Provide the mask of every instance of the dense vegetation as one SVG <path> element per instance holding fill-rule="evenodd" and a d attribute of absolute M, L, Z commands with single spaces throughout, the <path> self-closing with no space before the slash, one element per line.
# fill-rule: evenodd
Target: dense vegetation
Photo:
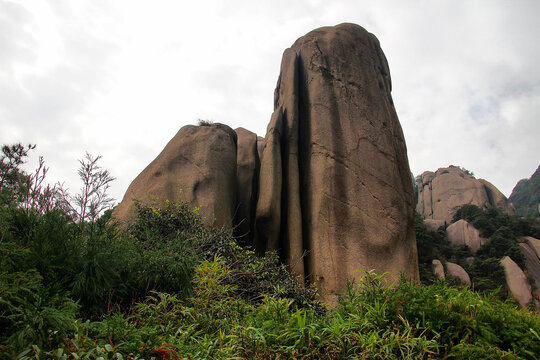
<path fill-rule="evenodd" d="M 480 231 L 482 237 L 489 239 L 477 252 L 474 257 L 467 246 L 452 247 L 444 230 L 434 231 L 427 229 L 421 217 L 416 213 L 415 224 L 419 256 L 419 263 L 421 279 L 424 284 L 430 284 L 437 280 L 431 269 L 431 263 L 433 259 L 440 259 L 443 263 L 448 261 L 459 264 L 466 270 L 470 277 L 476 291 L 487 293 L 497 291 L 500 298 L 508 299 L 504 271 L 499 262 L 503 256 L 510 256 L 521 268 L 525 270 L 525 259 L 520 249 L 519 240 L 520 236 L 531 236 L 540 239 L 540 222 L 534 219 L 508 215 L 495 208 L 484 210 L 474 205 L 465 205 L 455 210 L 453 222 L 464 219 Z M 534 282 L 530 279 L 533 286 Z"/>
<path fill-rule="evenodd" d="M 166 202 L 157 207 L 138 204 L 137 209 L 138 220 L 127 228 L 120 228 L 110 220 L 110 210 L 99 216 L 108 200 L 106 189 L 111 176 L 97 165 L 97 160 L 89 156 L 81 162 L 81 179 L 85 185 L 80 195 L 70 196 L 63 189 L 42 185 L 46 168 L 29 175 L 20 169 L 29 147 L 4 147 L 0 173 L 0 358 L 13 359 L 222 359 L 226 358 L 283 359 L 293 358 L 314 359 L 355 358 L 359 359 L 434 358 L 465 359 L 534 358 L 540 351 L 540 321 L 538 317 L 487 295 L 450 287 L 444 281 L 422 286 L 404 278 L 389 287 L 378 274 L 366 272 L 357 284 L 351 283 L 336 309 L 328 309 L 317 301 L 314 289 L 300 287 L 272 252 L 261 258 L 248 249 L 238 246 L 229 231 L 207 228 L 202 224 L 197 211 L 180 202 Z"/>
<path fill-rule="evenodd" d="M 521 179 L 514 188 L 509 198 L 509 200 L 514 206 L 518 214 L 525 217 L 536 218 L 540 218 L 540 165 L 530 179 Z"/>

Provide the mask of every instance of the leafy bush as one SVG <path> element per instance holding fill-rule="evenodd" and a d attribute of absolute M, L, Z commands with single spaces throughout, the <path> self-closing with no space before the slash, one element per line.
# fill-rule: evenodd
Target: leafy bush
<path fill-rule="evenodd" d="M 157 291 L 177 293 L 185 297 L 192 294 L 191 283 L 194 267 L 199 261 L 210 260 L 216 255 L 226 263 L 230 270 L 225 281 L 229 284 L 235 286 L 234 294 L 251 302 L 259 302 L 265 294 L 291 298 L 295 299 L 295 306 L 316 306 L 321 310 L 321 306 L 314 302 L 316 295 L 314 289 L 302 287 L 279 261 L 276 253 L 270 252 L 263 257 L 257 256 L 253 250 L 239 246 L 228 229 L 214 229 L 206 226 L 202 223 L 197 209 L 191 209 L 186 203 L 165 201 L 160 208 L 136 203 L 137 219 L 128 230 L 130 238 L 140 247 L 142 256 L 142 272 L 138 276 L 147 283 L 143 292 L 152 289 Z"/>
<path fill-rule="evenodd" d="M 337 308 L 321 314 L 310 308 L 299 308 L 292 306 L 293 300 L 266 295 L 257 305 L 235 296 L 235 287 L 226 282 L 232 271 L 223 260 L 216 258 L 200 262 L 196 267 L 193 282 L 194 296 L 183 300 L 174 295 L 154 292 L 142 303 L 136 305 L 132 315 L 118 313 L 110 314 L 100 322 L 74 322 L 72 335 L 66 337 L 59 349 L 43 351 L 39 348 L 29 348 L 27 355 L 39 354 L 53 357 L 59 353 L 73 352 L 79 356 L 99 355 L 110 358 L 121 356 L 129 358 L 196 359 L 250 358 L 259 359 L 291 358 L 300 359 L 367 359 L 486 358 L 533 359 L 540 350 L 540 321 L 538 317 L 492 298 L 448 287 L 443 281 L 427 286 L 414 283 L 404 278 L 393 286 L 387 286 L 382 276 L 367 272 L 358 285 L 350 284 Z"/>
<path fill-rule="evenodd" d="M 42 279 L 38 272 L 34 270 L 29 270 L 24 272 L 0 273 L 0 287 L 1 291 L 0 304 L 0 342 L 8 345 L 9 349 L 22 349 L 30 344 L 49 348 L 53 346 L 57 346 L 70 331 L 78 310 L 78 305 L 65 294 L 55 292 L 43 286 Z"/>
<path fill-rule="evenodd" d="M 427 228 L 421 216 L 415 211 L 414 225 L 417 244 L 420 278 L 423 284 L 430 284 L 436 281 L 436 278 L 432 270 L 432 262 L 434 259 L 438 259 L 442 261 L 448 260 L 449 262 L 454 256 L 454 251 L 444 231 L 432 231 Z"/>

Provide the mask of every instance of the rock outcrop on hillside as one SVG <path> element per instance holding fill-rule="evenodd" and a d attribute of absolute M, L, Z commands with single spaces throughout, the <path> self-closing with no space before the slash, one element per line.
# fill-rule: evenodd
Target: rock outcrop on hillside
<path fill-rule="evenodd" d="M 432 262 L 432 268 L 433 274 L 439 278 L 444 279 L 445 279 L 445 274 L 444 267 L 441 261 L 437 259 L 434 259 Z"/>
<path fill-rule="evenodd" d="M 507 286 L 513 298 L 519 303 L 521 307 L 526 307 L 533 299 L 531 292 L 531 287 L 527 280 L 526 276 L 520 267 L 509 257 L 505 255 L 500 261 L 501 266 L 504 268 Z"/>
<path fill-rule="evenodd" d="M 521 251 L 525 258 L 526 264 L 526 268 L 528 273 L 534 281 L 536 285 L 536 289 L 540 289 L 540 258 L 534 249 L 527 243 L 519 243 Z"/>
<path fill-rule="evenodd" d="M 129 187 L 122 202 L 114 210 L 114 217 L 123 222 L 128 222 L 134 219 L 135 213 L 134 199 L 147 203 L 159 204 L 165 200 L 175 201 L 180 199 L 194 207 L 199 207 L 203 221 L 209 225 L 219 227 L 223 226 L 232 227 L 236 205 L 237 153 L 237 136 L 234 130 L 225 125 L 219 124 L 212 124 L 207 126 L 186 126 L 179 130 L 162 151 L 136 178 Z"/>
<path fill-rule="evenodd" d="M 493 185 L 487 181 L 482 179 L 477 179 L 472 175 L 463 169 L 453 166 L 446 168 L 440 168 L 435 172 L 427 171 L 416 178 L 416 183 L 418 190 L 418 198 L 416 209 L 421 216 L 425 219 L 430 219 L 441 220 L 449 224 L 453 218 L 455 208 L 467 204 L 475 205 L 485 209 L 491 207 L 497 207 L 507 214 L 514 215 L 515 211 L 504 195 Z"/>
<path fill-rule="evenodd" d="M 457 246 L 464 245 L 468 246 L 474 255 L 478 250 L 487 240 L 487 239 L 481 237 L 479 231 L 474 226 L 470 224 L 464 219 L 461 219 L 447 227 L 447 234 L 448 238 L 453 246 Z"/>
<path fill-rule="evenodd" d="M 283 55 L 280 74 L 275 92 L 274 108 L 264 141 L 241 128 L 235 132 L 223 125 L 182 128 L 157 158 L 134 181 L 113 215 L 123 221 L 133 213 L 132 199 L 146 200 L 150 195 L 162 199 L 175 200 L 181 192 L 183 200 L 201 208 L 201 213 L 207 223 L 217 226 L 237 225 L 235 231 L 259 251 L 275 250 L 300 280 L 316 284 L 323 299 L 334 304 L 338 294 L 345 290 L 347 281 L 359 277 L 358 270 L 375 270 L 381 273 L 390 272 L 396 279 L 401 272 L 414 279 L 419 278 L 413 220 L 414 200 L 405 142 L 391 96 L 391 81 L 387 62 L 376 37 L 358 25 L 343 24 L 317 29 L 298 39 Z"/>
<path fill-rule="evenodd" d="M 467 285 L 469 286 L 471 285 L 471 281 L 469 276 L 467 272 L 459 265 L 451 262 L 447 262 L 445 268 L 446 266 L 446 272 L 448 275 L 453 277 L 459 280 L 463 285 Z"/>

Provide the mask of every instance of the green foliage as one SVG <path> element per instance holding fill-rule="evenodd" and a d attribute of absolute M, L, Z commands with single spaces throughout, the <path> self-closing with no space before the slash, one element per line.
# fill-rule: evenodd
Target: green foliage
<path fill-rule="evenodd" d="M 481 232 L 483 237 L 490 238 L 494 235 L 496 231 L 503 227 L 508 228 L 513 239 L 520 236 L 527 236 L 540 237 L 540 222 L 534 219 L 528 219 L 517 216 L 512 216 L 502 213 L 499 209 L 494 207 L 484 210 L 474 205 L 466 204 L 456 210 L 453 221 L 457 221 L 463 219 L 470 223 Z"/>
<path fill-rule="evenodd" d="M 31 150 L 35 149 L 35 145 L 31 145 L 25 146 L 20 143 L 10 146 L 6 145 L 2 146 L 0 158 L 0 206 L 13 206 L 18 204 L 23 200 L 22 197 L 27 191 L 30 182 L 29 175 L 22 171 L 21 167 L 26 161 L 28 154 Z"/>
<path fill-rule="evenodd" d="M 193 274 L 193 268 L 200 260 L 211 260 L 216 255 L 226 263 L 230 270 L 224 281 L 235 287 L 234 294 L 251 302 L 259 302 L 266 293 L 295 299 L 295 304 L 299 306 L 321 306 L 314 302 L 315 294 L 314 289 L 301 287 L 296 280 L 278 260 L 277 254 L 270 252 L 261 258 L 251 249 L 242 247 L 235 242 L 230 230 L 209 228 L 202 223 L 197 209 L 191 209 L 186 203 L 165 201 L 160 208 L 137 203 L 137 220 L 128 230 L 130 237 L 141 249 L 143 268 L 149 269 L 138 276 L 146 281 L 146 286 L 143 290 L 147 291 L 151 289 L 164 292 L 174 292 L 186 296 L 192 295 L 191 282 Z"/>
<path fill-rule="evenodd" d="M 531 177 L 530 179 L 523 179 L 518 182 L 514 188 L 509 198 L 509 200 L 514 206 L 518 214 L 525 217 L 534 218 L 540 218 L 540 165 Z"/>
<path fill-rule="evenodd" d="M 25 272 L 0 273 L 0 287 L 1 291 L 0 304 L 0 339 L 7 344 L 9 348 L 20 349 L 32 344 L 48 348 L 60 344 L 61 340 L 66 336 L 71 328 L 78 310 L 78 305 L 65 294 L 55 292 L 43 286 L 42 279 L 38 272 L 34 270 L 29 270 Z"/>
<path fill-rule="evenodd" d="M 511 216 L 504 214 L 497 208 L 492 208 L 483 210 L 474 205 L 464 205 L 455 212 L 454 221 L 461 219 L 465 219 L 481 232 L 483 236 L 490 239 L 478 251 L 476 255 L 478 259 L 486 261 L 491 258 L 500 259 L 504 256 L 510 256 L 521 268 L 525 268 L 525 260 L 518 243 L 518 237 L 523 236 L 537 236 L 540 228 L 540 223 L 532 219 L 524 219 L 517 216 Z"/>
<path fill-rule="evenodd" d="M 455 211 L 454 221 L 464 219 L 480 231 L 482 236 L 489 239 L 476 253 L 472 262 L 466 260 L 473 255 L 467 246 L 452 247 L 449 242 L 444 231 L 435 232 L 428 229 L 419 215 L 415 214 L 415 228 L 419 258 L 420 277 L 423 284 L 431 284 L 437 280 L 432 271 L 432 259 L 438 259 L 443 262 L 450 261 L 458 264 L 466 270 L 472 281 L 474 290 L 487 294 L 496 292 L 501 299 L 505 300 L 508 296 L 504 271 L 499 262 L 502 257 L 509 256 L 523 269 L 525 268 L 525 260 L 517 239 L 522 236 L 539 236 L 540 228 L 540 222 L 533 219 L 525 219 L 518 216 L 511 216 L 504 214 L 497 208 L 492 208 L 484 210 L 474 205 L 464 205 Z"/>
<path fill-rule="evenodd" d="M 286 358 L 305 359 L 406 359 L 448 358 L 454 359 L 485 358 L 534 359 L 540 348 L 540 318 L 490 297 L 478 295 L 465 289 L 459 290 L 449 287 L 442 282 L 427 286 L 421 286 L 403 278 L 399 283 L 389 287 L 382 275 L 367 272 L 356 286 L 351 284 L 336 308 L 322 314 L 311 308 L 294 308 L 292 300 L 267 295 L 256 305 L 235 296 L 234 287 L 226 282 L 232 270 L 218 257 L 200 262 L 196 267 L 193 283 L 194 296 L 183 300 L 174 295 L 154 292 L 142 303 L 136 305 L 132 314 L 112 313 L 99 322 L 74 322 L 72 332 L 57 349 L 45 350 L 35 347 L 27 348 L 25 356 L 36 355 L 57 358 L 57 354 L 75 353 L 78 357 L 100 355 L 104 358 L 117 358 L 208 359 L 239 358 L 268 359 Z"/>
<path fill-rule="evenodd" d="M 416 211 L 415 214 L 414 222 L 417 245 L 420 276 L 422 283 L 426 284 L 430 284 L 434 282 L 436 278 L 432 270 L 432 260 L 437 259 L 443 261 L 447 260 L 450 261 L 454 256 L 454 250 L 446 236 L 445 231 L 432 231 L 427 228 L 421 216 Z"/>
<path fill-rule="evenodd" d="M 35 359 L 221 359 L 225 358 L 282 359 L 342 359 L 513 358 L 533 359 L 540 351 L 540 325 L 538 317 L 499 301 L 491 294 L 485 296 L 449 287 L 442 282 L 422 286 L 404 279 L 390 287 L 384 276 L 367 272 L 357 285 L 351 284 L 335 309 L 327 309 L 317 301 L 314 289 L 301 287 L 273 252 L 259 258 L 252 250 L 238 245 L 229 230 L 209 228 L 203 225 L 197 211 L 180 202 L 166 202 L 159 208 L 138 203 L 136 221 L 127 229 L 119 229 L 111 219 L 111 211 L 98 218 L 90 207 L 91 218 L 83 221 L 47 197 L 19 196 L 20 191 L 39 195 L 43 190 L 37 177 L 27 176 L 29 186 L 10 185 L 0 209 L 0 358 Z M 421 260 L 430 264 L 433 257 L 451 260 L 467 255 L 465 249 L 452 249 L 443 234 L 428 231 L 417 216 L 415 222 Z M 472 264 L 473 271 L 497 273 L 495 257 L 513 248 L 506 241 L 509 232 L 535 229 L 532 223 L 511 220 L 493 231 L 494 241 L 481 262 Z M 25 178 L 18 159 L 10 169 Z M 19 147 L 17 157 L 24 159 L 26 148 Z M 487 290 L 497 284 L 485 284 Z"/>

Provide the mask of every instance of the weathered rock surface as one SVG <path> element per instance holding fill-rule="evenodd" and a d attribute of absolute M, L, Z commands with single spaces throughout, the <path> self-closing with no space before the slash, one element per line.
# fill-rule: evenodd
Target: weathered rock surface
<path fill-rule="evenodd" d="M 456 278 L 461 281 L 462 284 L 470 286 L 471 285 L 471 281 L 469 276 L 467 272 L 459 265 L 451 262 L 447 262 L 446 265 L 446 273 L 450 276 Z"/>
<path fill-rule="evenodd" d="M 435 275 L 439 278 L 445 279 L 445 274 L 444 267 L 440 260 L 436 259 L 432 261 L 432 270 Z"/>
<path fill-rule="evenodd" d="M 526 237 L 523 237 L 524 242 L 531 247 L 531 248 L 535 253 L 538 258 L 540 258 L 540 240 L 537 239 L 533 237 L 528 236 L 524 236 Z"/>
<path fill-rule="evenodd" d="M 540 290 L 540 259 L 537 255 L 535 251 L 526 243 L 520 243 L 521 251 L 525 257 L 526 263 L 526 268 L 531 277 L 533 278 L 536 284 L 536 288 Z"/>
<path fill-rule="evenodd" d="M 198 206 L 203 220 L 209 225 L 219 227 L 223 226 L 232 227 L 236 201 L 237 145 L 237 135 L 232 129 L 225 125 L 219 124 L 213 124 L 209 126 L 186 126 L 179 130 L 162 151 L 137 177 L 130 185 L 121 203 L 116 207 L 113 216 L 121 222 L 128 222 L 134 219 L 135 213 L 135 206 L 132 200 L 136 199 L 144 203 L 160 203 L 165 200 L 176 201 L 179 197 L 185 202 L 193 206 Z"/>
<path fill-rule="evenodd" d="M 316 283 L 323 298 L 330 302 L 345 289 L 347 281 L 360 276 L 355 272 L 360 269 L 374 269 L 380 272 L 388 271 L 397 276 L 401 271 L 413 278 L 418 279 L 417 255 L 413 225 L 413 194 L 404 138 L 390 95 L 391 85 L 387 62 L 376 38 L 358 25 L 342 24 L 335 27 L 325 27 L 313 31 L 296 41 L 292 47 L 284 52 L 280 75 L 275 93 L 274 110 L 266 135 L 261 161 L 260 194 L 257 206 L 257 243 L 268 250 L 278 249 L 297 277 Z"/>
<path fill-rule="evenodd" d="M 509 290 L 514 299 L 519 303 L 521 307 L 526 307 L 528 303 L 532 301 L 531 287 L 527 280 L 526 276 L 519 266 L 509 257 L 505 255 L 500 261 L 501 265 L 505 271 L 505 275 L 507 286 Z"/>
<path fill-rule="evenodd" d="M 423 221 L 427 228 L 433 231 L 436 231 L 440 229 L 441 228 L 445 228 L 447 224 L 446 223 L 446 222 L 442 220 L 426 219 Z"/>
<path fill-rule="evenodd" d="M 255 227 L 254 217 L 255 218 L 256 201 L 258 197 L 258 181 L 260 161 L 259 160 L 257 134 L 243 128 L 237 128 L 235 131 L 237 135 L 237 176 L 236 189 L 237 199 L 235 211 L 234 233 L 240 243 L 251 246 Z"/>
<path fill-rule="evenodd" d="M 488 240 L 480 236 L 480 232 L 471 224 L 470 224 L 465 220 L 462 219 L 448 226 L 447 230 L 447 234 L 448 238 L 453 246 L 467 245 L 471 250 L 474 255 L 478 250 L 478 249 Z"/>
<path fill-rule="evenodd" d="M 455 208 L 467 204 L 476 205 L 485 209 L 489 207 L 498 207 L 504 212 L 511 215 L 515 214 L 515 211 L 504 195 L 494 186 L 485 180 L 476 178 L 458 167 L 451 166 L 447 168 L 440 168 L 436 172 L 426 171 L 416 179 L 418 190 L 418 201 L 415 209 L 426 219 L 442 220 L 450 223 L 453 218 Z"/>
<path fill-rule="evenodd" d="M 478 181 L 482 183 L 485 187 L 486 193 L 487 193 L 490 205 L 496 207 L 500 209 L 505 213 L 511 215 L 515 215 L 516 213 L 514 208 L 505 195 L 501 192 L 492 184 L 488 181 L 484 179 L 478 179 Z"/>

